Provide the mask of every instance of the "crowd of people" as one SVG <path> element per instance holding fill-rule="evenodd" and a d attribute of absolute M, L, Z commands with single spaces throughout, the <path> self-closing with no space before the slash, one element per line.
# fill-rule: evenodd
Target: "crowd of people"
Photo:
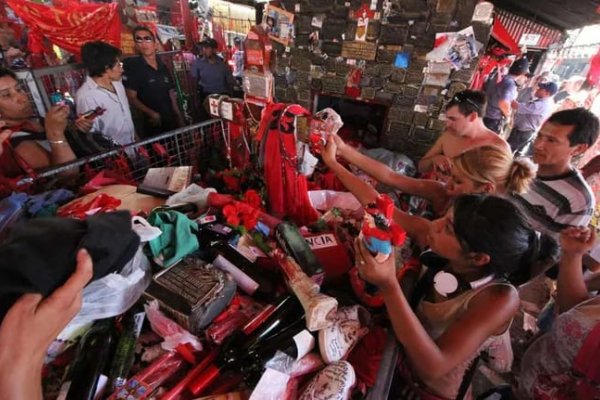
<path fill-rule="evenodd" d="M 102 137 L 103 142 L 118 147 L 184 126 L 185 122 L 178 104 L 176 88 L 168 68 L 157 54 L 158 44 L 155 34 L 148 28 L 140 26 L 133 29 L 133 37 L 138 55 L 124 59 L 121 50 L 103 41 L 88 42 L 81 47 L 81 57 L 87 76 L 75 95 L 75 114 L 64 101 L 52 106 L 43 120 L 36 121 L 31 103 L 25 91 L 11 70 L 0 67 L 0 114 L 3 127 L 2 136 L 11 138 L 3 142 L 0 158 L 2 176 L 11 178 L 27 173 L 71 161 L 80 156 L 76 144 L 78 136 L 93 133 Z M 200 43 L 201 56 L 194 61 L 191 71 L 201 105 L 209 94 L 232 94 L 236 83 L 227 62 L 216 53 L 217 44 L 214 39 L 207 39 Z M 233 71 L 240 80 L 244 54 L 240 50 L 233 54 L 237 57 Z M 132 111 L 139 114 L 140 124 L 136 127 Z M 207 119 L 209 115 L 201 108 L 200 119 Z"/>
<path fill-rule="evenodd" d="M 531 155 L 531 143 L 542 124 L 553 112 L 577 108 L 584 108 L 590 110 L 596 116 L 600 115 L 600 98 L 598 98 L 598 89 L 589 84 L 583 76 L 572 76 L 564 80 L 559 86 L 559 78 L 548 71 L 535 75 L 529 72 L 529 61 L 524 57 L 516 60 L 504 75 L 498 70 L 491 74 L 484 87 L 489 104 L 484 119 L 485 126 L 499 134 L 505 133 L 513 153 L 521 155 Z"/>
<path fill-rule="evenodd" d="M 527 60 L 520 59 L 511 68 L 507 77 L 486 87 L 486 93 L 468 90 L 456 94 L 446 106 L 446 130 L 419 162 L 420 177 L 414 178 L 396 173 L 384 164 L 365 156 L 335 134 L 330 134 L 321 151 L 323 162 L 365 207 L 373 203 L 380 193 L 346 168 L 349 163 L 398 191 L 428 200 L 433 220 L 398 207 L 393 217 L 422 252 L 420 260 L 427 268 L 410 291 L 403 290 L 396 274 L 396 256 L 377 261 L 361 240 L 354 242 L 356 263 L 363 278 L 380 288 L 393 329 L 404 350 L 399 365 L 402 378 L 401 390 L 418 392 L 422 399 L 472 398 L 471 387 L 463 383 L 471 366 L 483 351 L 493 354 L 491 363 L 497 370 L 510 371 L 513 356 L 508 335 L 510 325 L 520 308 L 519 287 L 546 272 L 557 283 L 555 315 L 550 329 L 534 341 L 523 356 L 522 370 L 517 372 L 515 394 L 523 398 L 536 398 L 551 385 L 553 375 L 568 374 L 588 335 L 600 321 L 600 296 L 593 293 L 587 268 L 595 269 L 600 260 L 595 230 L 589 226 L 595 206 L 593 190 L 572 162 L 596 143 L 600 130 L 600 122 L 592 112 L 580 107 L 555 111 L 552 98 L 561 93 L 557 85 L 543 77 L 534 77 L 530 86 L 525 87 L 528 70 Z M 120 49 L 97 41 L 82 46 L 82 57 L 89 76 L 75 96 L 78 114 L 100 107 L 106 111 L 92 120 L 75 120 L 76 128 L 83 132 L 100 131 L 122 145 L 183 124 L 168 71 L 156 55 L 156 37 L 148 28 L 135 28 L 134 37 L 139 56 L 122 63 Z M 78 267 L 71 278 L 49 298 L 27 294 L 15 304 L 0 325 L 0 387 L 12 390 L 0 393 L 0 399 L 41 398 L 39 379 L 44 353 L 51 340 L 77 311 L 81 303 L 81 290 L 91 277 L 91 260 L 84 250 L 76 255 Z M 65 134 L 69 106 L 53 105 L 42 123 L 32 122 L 31 104 L 11 71 L 0 70 L 0 111 L 5 129 L 0 133 L 4 140 L 0 159 L 3 175 L 14 176 L 25 167 L 37 169 L 75 159 Z M 217 56 L 213 39 L 202 42 L 203 57 L 197 60 L 192 69 L 202 95 L 231 93 L 235 80 L 225 62 Z M 144 132 L 135 132 L 129 105 L 144 115 Z M 531 141 L 531 159 L 513 157 Z M 513 120 L 508 140 L 500 135 L 509 120 Z M 598 157 L 585 174 L 597 172 Z"/>

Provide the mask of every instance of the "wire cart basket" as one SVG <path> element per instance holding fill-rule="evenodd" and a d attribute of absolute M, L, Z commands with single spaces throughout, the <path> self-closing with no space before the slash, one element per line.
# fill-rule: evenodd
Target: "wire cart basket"
<path fill-rule="evenodd" d="M 194 174 L 206 172 L 210 167 L 223 162 L 225 154 L 224 145 L 227 141 L 228 133 L 228 125 L 221 120 L 211 120 L 164 133 L 146 140 L 127 145 L 120 148 L 84 158 L 36 173 L 35 176 L 27 176 L 19 181 L 18 185 L 29 191 L 38 192 L 60 188 L 65 188 L 77 191 L 101 171 L 109 172 L 113 177 L 119 178 L 120 183 L 127 182 L 134 185 L 140 184 L 149 168 L 185 166 L 191 166 Z"/>

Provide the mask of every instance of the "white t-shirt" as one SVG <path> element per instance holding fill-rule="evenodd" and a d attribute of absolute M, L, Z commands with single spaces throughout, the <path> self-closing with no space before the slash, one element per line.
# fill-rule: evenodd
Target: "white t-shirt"
<path fill-rule="evenodd" d="M 95 118 L 92 131 L 98 131 L 111 138 L 121 145 L 125 145 L 135 141 L 135 130 L 128 101 L 124 87 L 121 81 L 116 81 L 112 82 L 113 86 L 116 90 L 116 94 L 98 85 L 89 75 L 84 83 L 80 88 L 75 95 L 77 113 L 81 114 L 101 106 L 106 110 L 103 115 Z"/>

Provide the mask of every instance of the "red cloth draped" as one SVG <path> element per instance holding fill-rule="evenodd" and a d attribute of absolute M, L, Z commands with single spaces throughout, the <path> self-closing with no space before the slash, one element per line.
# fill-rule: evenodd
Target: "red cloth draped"
<path fill-rule="evenodd" d="M 30 50 L 35 53 L 43 52 L 42 39 L 46 38 L 51 42 L 72 53 L 79 55 L 81 46 L 88 41 L 101 40 L 120 48 L 121 24 L 116 2 L 104 5 L 82 3 L 72 0 L 54 0 L 52 7 L 20 0 L 7 0 L 8 5 L 13 9 L 15 13 L 29 28 L 29 36 Z"/>
<path fill-rule="evenodd" d="M 288 217 L 300 226 L 315 222 L 319 216 L 316 210 L 312 207 L 308 195 L 308 186 L 306 177 L 299 173 L 297 167 L 297 158 L 296 141 L 294 133 L 295 116 L 310 116 L 309 111 L 298 105 L 287 106 L 281 103 L 274 103 L 268 105 L 263 111 L 260 129 L 265 129 L 258 134 L 262 139 L 262 153 L 264 157 L 264 174 L 270 214 L 278 218 Z"/>

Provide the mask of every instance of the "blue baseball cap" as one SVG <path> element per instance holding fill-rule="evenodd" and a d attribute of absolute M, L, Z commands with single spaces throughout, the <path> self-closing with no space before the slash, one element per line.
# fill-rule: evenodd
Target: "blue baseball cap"
<path fill-rule="evenodd" d="M 538 86 L 539 88 L 547 91 L 551 96 L 557 93 L 558 91 L 558 87 L 556 83 L 552 82 L 546 82 L 544 83 L 540 83 Z"/>

